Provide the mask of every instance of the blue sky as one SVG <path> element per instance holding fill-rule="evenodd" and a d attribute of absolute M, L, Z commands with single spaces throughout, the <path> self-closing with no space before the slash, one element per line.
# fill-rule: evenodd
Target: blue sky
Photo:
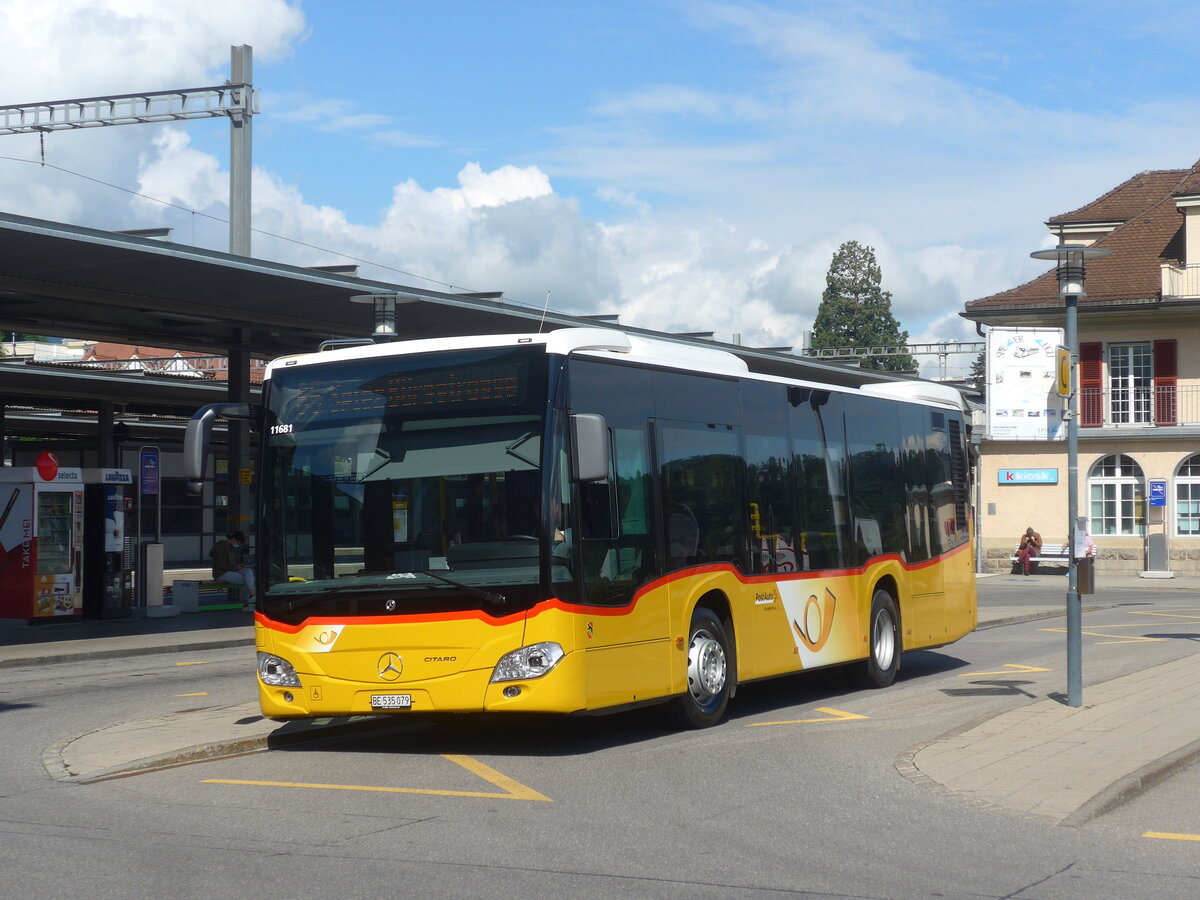
<path fill-rule="evenodd" d="M 307 265 L 366 259 L 371 276 L 505 292 L 511 300 L 582 313 L 618 313 L 627 324 L 667 330 L 706 331 L 763 345 L 800 344 L 815 315 L 831 253 L 846 239 L 875 246 L 894 311 L 913 341 L 975 340 L 973 328 L 956 316 L 964 301 L 1012 286 L 1040 271 L 1027 252 L 1049 243 L 1045 219 L 1084 204 L 1140 170 L 1189 167 L 1199 156 L 1195 49 L 1186 39 L 1200 24 L 1200 10 L 1167 3 L 891 2 L 472 2 L 223 0 L 169 4 L 147 0 L 7 0 L 0 15 L 12 51 L 0 63 L 0 79 L 14 102 L 202 85 L 227 78 L 230 43 L 251 43 L 263 112 L 255 121 L 255 227 L 302 244 L 255 235 L 255 254 Z M 0 158 L 0 209 L 107 229 L 171 224 L 177 241 L 223 248 L 227 198 L 228 125 L 216 121 L 176 126 L 139 126 L 46 137 L 46 161 L 73 173 Z M 40 160 L 37 138 L 10 137 L 0 150 L 5 157 Z M 204 214 L 197 215 L 96 183 L 98 179 Z M 88 35 L 86 54 L 63 34 Z"/>

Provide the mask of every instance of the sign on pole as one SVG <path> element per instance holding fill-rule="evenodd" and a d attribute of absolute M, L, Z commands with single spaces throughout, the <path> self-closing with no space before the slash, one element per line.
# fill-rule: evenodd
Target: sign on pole
<path fill-rule="evenodd" d="M 1149 488 L 1149 507 L 1166 507 L 1166 498 L 1167 484 L 1165 480 L 1151 480 L 1148 482 Z"/>
<path fill-rule="evenodd" d="M 159 464 L 160 458 L 158 448 L 143 447 L 140 454 L 140 493 L 146 495 L 157 495 L 159 491 Z"/>
<path fill-rule="evenodd" d="M 1064 402 L 1058 385 L 1063 369 L 1057 354 L 1064 340 L 1063 329 L 995 328 L 988 329 L 986 355 L 988 422 L 988 434 L 994 440 L 1056 440 L 1065 438 Z M 1069 354 L 1065 373 L 1069 384 Z"/>
<path fill-rule="evenodd" d="M 1071 353 L 1069 347 L 1060 345 L 1056 347 L 1057 393 L 1060 397 L 1069 397 L 1071 385 Z"/>

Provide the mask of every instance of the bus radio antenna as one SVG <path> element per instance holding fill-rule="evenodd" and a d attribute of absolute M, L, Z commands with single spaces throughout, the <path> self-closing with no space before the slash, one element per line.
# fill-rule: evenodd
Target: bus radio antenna
<path fill-rule="evenodd" d="M 550 290 L 547 290 L 545 302 L 541 318 L 539 325 L 538 334 L 541 334 L 550 300 Z"/>

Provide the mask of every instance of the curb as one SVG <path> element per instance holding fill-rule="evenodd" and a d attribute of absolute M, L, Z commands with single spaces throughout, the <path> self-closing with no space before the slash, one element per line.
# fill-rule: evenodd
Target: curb
<path fill-rule="evenodd" d="M 90 772 L 74 774 L 67 770 L 62 754 L 66 747 L 81 736 L 65 739 L 46 749 L 42 756 L 43 763 L 51 777 L 58 781 L 79 784 L 89 784 L 220 759 L 224 759 L 302 744 L 397 724 L 376 716 L 358 716 L 317 722 L 305 720 L 281 723 L 273 732 L 252 737 L 200 744 L 163 754 L 118 764 Z"/>
<path fill-rule="evenodd" d="M 1043 611 L 1020 615 L 1011 616 L 1000 619 L 984 621 L 979 622 L 976 626 L 976 631 L 983 630 L 994 627 L 1055 618 L 1063 618 L 1067 615 L 1065 609 L 1061 611 L 1047 612 Z M 1092 605 L 1082 607 L 1081 612 L 1086 613 L 1114 608 L 1112 605 Z"/>
<path fill-rule="evenodd" d="M 1097 794 L 1060 822 L 1063 826 L 1079 827 L 1094 819 L 1106 814 L 1135 799 L 1196 761 L 1200 756 L 1200 741 L 1196 741 L 1184 747 L 1146 765 L 1117 781 Z"/>
<path fill-rule="evenodd" d="M 170 653 L 189 652 L 210 649 L 223 649 L 246 646 L 255 646 L 255 637 L 211 641 L 197 641 L 128 648 L 100 649 L 60 652 L 38 656 L 0 658 L 0 669 L 13 667 L 50 665 L 55 663 L 130 657 Z"/>

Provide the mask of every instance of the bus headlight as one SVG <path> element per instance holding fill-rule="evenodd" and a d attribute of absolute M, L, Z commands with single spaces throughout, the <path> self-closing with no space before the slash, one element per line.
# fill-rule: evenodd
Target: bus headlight
<path fill-rule="evenodd" d="M 497 663 L 490 679 L 492 683 L 538 678 L 550 672 L 565 655 L 561 646 L 553 642 L 542 642 L 536 644 L 520 648 L 505 655 Z"/>
<path fill-rule="evenodd" d="M 274 686 L 286 686 L 301 687 L 301 682 L 293 666 L 283 658 L 261 651 L 257 653 L 258 671 L 260 678 L 264 684 Z"/>

